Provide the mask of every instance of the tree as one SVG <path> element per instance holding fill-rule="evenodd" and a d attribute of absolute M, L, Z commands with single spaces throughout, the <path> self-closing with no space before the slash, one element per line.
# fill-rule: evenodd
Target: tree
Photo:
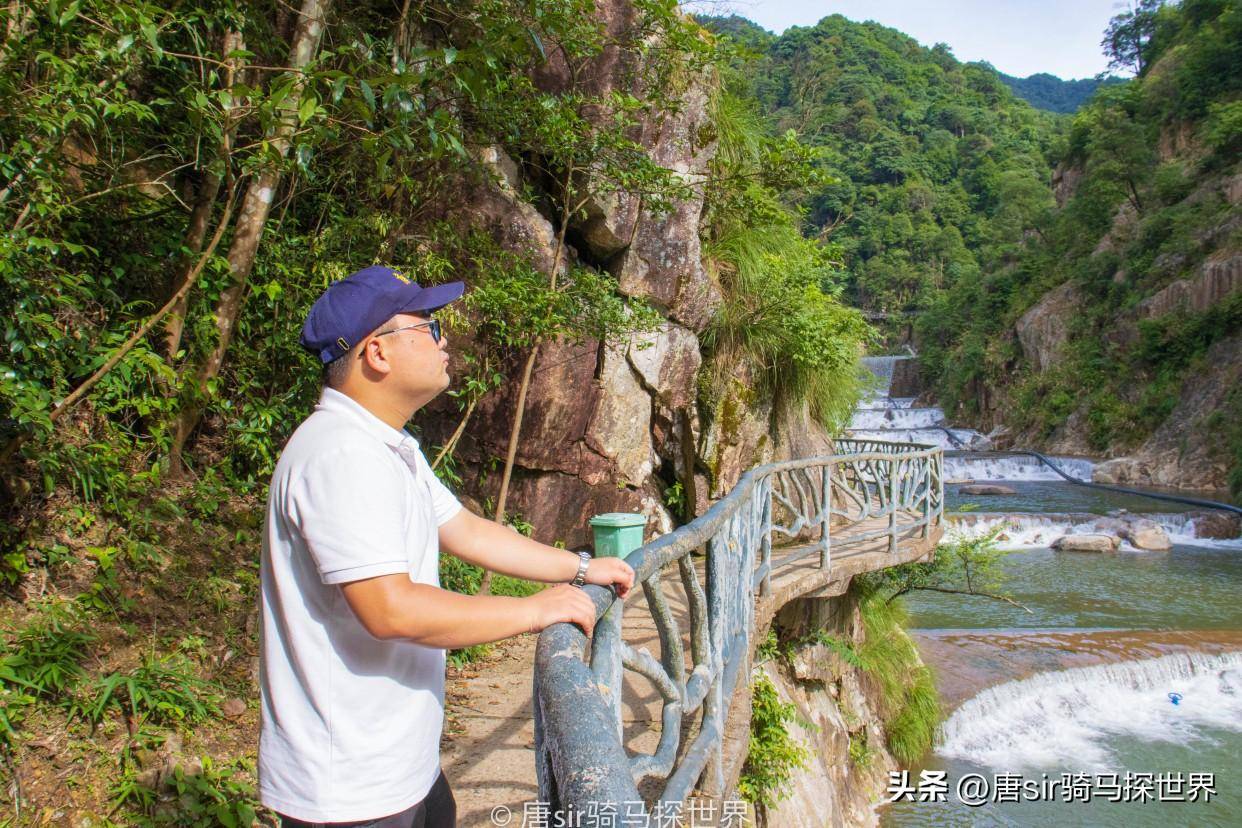
<path fill-rule="evenodd" d="M 1003 602 L 1031 611 L 1003 591 L 1004 574 L 999 565 L 1006 553 L 997 549 L 996 542 L 1004 527 L 999 527 L 979 537 L 958 537 L 938 546 L 930 562 L 914 562 L 881 570 L 866 576 L 866 588 L 880 596 L 887 604 L 914 591 L 926 591 L 957 595 L 981 597 Z"/>
<path fill-rule="evenodd" d="M 262 168 L 252 176 L 242 201 L 227 258 L 231 282 L 220 295 L 215 312 L 216 342 L 194 371 L 195 381 L 191 398 L 182 408 L 176 420 L 170 454 L 170 471 L 175 475 L 181 472 L 183 447 L 202 416 L 203 401 L 219 372 L 234 334 L 261 237 L 283 175 L 280 163 L 290 150 L 293 134 L 308 101 L 312 114 L 317 104 L 315 97 L 302 97 L 307 81 L 306 70 L 315 58 L 327 21 L 331 0 L 302 0 L 289 56 L 289 69 L 274 82 L 275 118 L 264 139 L 270 153 Z"/>
<path fill-rule="evenodd" d="M 1136 75 L 1142 75 L 1149 64 L 1147 49 L 1156 31 L 1158 12 L 1164 4 L 1164 0 L 1138 0 L 1129 9 L 1111 18 L 1100 46 L 1109 60 L 1108 69 L 1115 70 L 1131 71 Z"/>

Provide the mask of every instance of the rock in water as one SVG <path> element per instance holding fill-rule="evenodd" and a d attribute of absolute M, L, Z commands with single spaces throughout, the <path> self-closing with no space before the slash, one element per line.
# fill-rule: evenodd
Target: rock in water
<path fill-rule="evenodd" d="M 973 484 L 964 486 L 960 490 L 960 494 L 971 495 L 1012 495 L 1017 493 L 1014 489 L 1006 486 L 993 484 Z"/>
<path fill-rule="evenodd" d="M 1091 552 L 1113 552 L 1119 547 L 1119 540 L 1109 535 L 1101 534 L 1078 534 L 1062 536 L 1052 544 L 1052 548 L 1062 551 Z"/>
<path fill-rule="evenodd" d="M 1120 535 L 1136 548 L 1149 551 L 1168 551 L 1171 547 L 1171 542 L 1163 527 L 1153 521 L 1144 519 L 1130 522 Z"/>
<path fill-rule="evenodd" d="M 1242 536 L 1242 521 L 1237 514 L 1215 512 L 1199 512 L 1193 513 L 1194 537 L 1212 539 L 1232 539 Z"/>

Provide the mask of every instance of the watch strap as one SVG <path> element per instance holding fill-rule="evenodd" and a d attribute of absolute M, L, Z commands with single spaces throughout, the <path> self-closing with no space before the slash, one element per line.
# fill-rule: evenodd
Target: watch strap
<path fill-rule="evenodd" d="M 577 552 L 580 559 L 577 573 L 571 583 L 575 586 L 583 587 L 591 558 L 591 554 L 584 550 Z"/>

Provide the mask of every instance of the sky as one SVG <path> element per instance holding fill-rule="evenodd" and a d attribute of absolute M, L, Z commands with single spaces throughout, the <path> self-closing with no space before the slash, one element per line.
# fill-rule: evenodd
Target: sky
<path fill-rule="evenodd" d="M 1110 18 L 1129 6 L 1121 0 L 714 0 L 686 4 L 692 11 L 720 14 L 737 13 L 778 34 L 790 26 L 812 26 L 823 17 L 838 13 L 857 21 L 873 20 L 908 34 L 928 47 L 940 41 L 948 44 L 959 61 L 987 61 L 1004 73 L 1020 77 L 1044 71 L 1065 79 L 1093 77 L 1107 67 L 1099 45 Z"/>

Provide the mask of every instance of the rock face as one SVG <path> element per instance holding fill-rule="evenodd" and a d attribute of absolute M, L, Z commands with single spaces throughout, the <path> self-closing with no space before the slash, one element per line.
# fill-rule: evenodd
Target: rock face
<path fill-rule="evenodd" d="M 1062 551 L 1089 552 L 1115 552 L 1119 545 L 1118 539 L 1112 536 L 1104 534 L 1076 534 L 1061 537 L 1052 544 L 1052 548 Z"/>
<path fill-rule="evenodd" d="M 1179 310 L 1199 313 L 1207 310 L 1235 293 L 1242 291 L 1242 252 L 1223 251 L 1214 255 L 1204 262 L 1197 277 L 1190 280 L 1178 280 L 1139 303 L 1136 314 L 1141 318 L 1154 318 Z"/>
<path fill-rule="evenodd" d="M 679 484 L 692 512 L 702 513 L 713 499 L 728 491 L 747 467 L 785 452 L 827 446 L 821 430 L 801 424 L 772 424 L 772 405 L 755 394 L 755 373 L 740 365 L 722 399 L 699 406 L 700 336 L 721 300 L 719 288 L 702 264 L 699 231 L 704 206 L 702 185 L 715 150 L 706 78 L 679 79 L 678 105 L 644 116 L 628 133 L 652 159 L 687 185 L 683 196 L 657 212 L 641 195 L 601 188 L 569 222 L 560 270 L 582 265 L 612 273 L 623 296 L 645 300 L 665 317 L 656 332 L 626 342 L 542 343 L 534 367 L 506 510 L 534 525 L 537 539 L 578 547 L 590 543 L 589 517 L 604 511 L 638 511 L 649 515 L 648 536 L 672 528 L 672 517 L 663 503 L 670 485 Z M 441 211 L 453 226 L 479 231 L 544 273 L 552 267 L 558 229 L 547 205 L 557 202 L 563 184 L 542 170 L 537 159 L 514 159 L 493 145 L 474 150 L 481 173 L 469 179 Z M 560 53 L 549 49 L 548 60 L 532 72 L 533 83 L 547 92 L 565 91 L 574 82 L 589 95 L 625 94 L 645 98 L 645 46 L 634 48 L 639 16 L 632 0 L 605 0 L 593 9 L 606 32 L 602 52 L 571 73 Z M 486 508 L 498 492 L 524 354 L 517 354 L 501 367 L 508 381 L 480 401 L 456 451 L 463 490 Z M 443 444 L 458 423 L 454 400 L 444 397 L 431 405 L 421 426 L 427 446 Z M 586 118 L 601 124 L 613 116 L 604 105 L 587 110 Z M 596 171 L 585 170 L 576 184 L 585 191 Z M 469 346 L 458 339 L 454 351 Z M 461 374 L 460 359 L 450 367 Z"/>
<path fill-rule="evenodd" d="M 1068 322 L 1073 316 L 1080 300 L 1076 287 L 1068 281 L 1047 294 L 1018 320 L 1016 328 L 1023 352 L 1027 359 L 1042 372 L 1053 366 L 1069 336 Z"/>
<path fill-rule="evenodd" d="M 796 714 L 788 732 L 811 751 L 807 766 L 794 772 L 786 789 L 788 796 L 768 810 L 766 824 L 783 828 L 811 828 L 878 825 L 874 803 L 880 800 L 890 771 L 899 766 L 887 750 L 876 688 L 859 669 L 847 663 L 839 654 L 822 645 L 809 645 L 796 650 L 788 668 L 771 661 L 759 666 L 772 682 L 781 700 L 794 705 Z M 853 596 L 848 593 L 836 599 L 804 599 L 782 609 L 778 622 L 800 614 L 813 617 L 810 622 L 842 641 L 857 644 L 863 640 L 862 625 Z"/>
<path fill-rule="evenodd" d="M 1207 353 L 1205 370 L 1192 376 L 1183 386 L 1177 405 L 1162 425 L 1135 451 L 1125 457 L 1117 458 L 1096 467 L 1095 482 L 1202 490 L 1223 490 L 1227 488 L 1228 456 L 1220 444 L 1220 415 L 1231 416 L 1226 406 L 1228 394 L 1242 384 L 1242 333 L 1213 344 Z"/>
<path fill-rule="evenodd" d="M 894 361 L 889 393 L 890 397 L 919 397 L 925 389 L 918 360 L 913 358 Z"/>

